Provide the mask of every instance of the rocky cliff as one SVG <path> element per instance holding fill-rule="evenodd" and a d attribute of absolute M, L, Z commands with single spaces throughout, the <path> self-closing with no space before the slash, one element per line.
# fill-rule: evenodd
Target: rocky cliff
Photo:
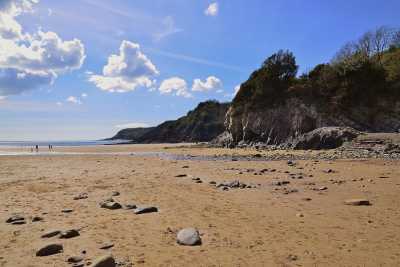
<path fill-rule="evenodd" d="M 113 139 L 121 139 L 130 140 L 134 143 L 168 143 L 191 142 L 205 142 L 210 141 L 223 132 L 225 129 L 224 125 L 225 115 L 228 109 L 229 105 L 228 103 L 220 103 L 216 101 L 207 101 L 199 104 L 194 110 L 190 111 L 184 116 L 176 120 L 167 121 L 155 127 L 149 128 L 145 128 L 125 129 L 120 131 Z"/>
<path fill-rule="evenodd" d="M 374 132 L 397 132 L 400 128 L 400 75 L 396 74 L 400 69 L 400 48 L 393 48 L 381 54 L 379 62 L 375 57 L 368 57 L 358 58 L 358 55 L 353 55 L 345 62 L 319 65 L 309 73 L 296 78 L 297 67 L 293 55 L 289 52 L 281 51 L 266 60 L 260 69 L 254 72 L 246 82 L 242 84 L 227 113 L 225 121 L 226 132 L 220 136 L 219 142 L 229 146 L 259 143 L 277 145 L 291 142 L 300 136 L 317 128 L 334 126 L 343 127 L 351 127 L 359 131 Z M 389 77 L 398 77 L 393 79 Z"/>

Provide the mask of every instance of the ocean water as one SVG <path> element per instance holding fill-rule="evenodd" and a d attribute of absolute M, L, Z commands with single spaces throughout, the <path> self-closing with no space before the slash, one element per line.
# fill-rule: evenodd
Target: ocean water
<path fill-rule="evenodd" d="M 37 145 L 40 147 L 48 147 L 48 145 L 53 145 L 53 147 L 77 146 L 87 146 L 102 145 L 106 145 L 117 144 L 126 142 L 126 140 L 99 140 L 97 141 L 0 141 L 0 147 L 33 147 Z"/>

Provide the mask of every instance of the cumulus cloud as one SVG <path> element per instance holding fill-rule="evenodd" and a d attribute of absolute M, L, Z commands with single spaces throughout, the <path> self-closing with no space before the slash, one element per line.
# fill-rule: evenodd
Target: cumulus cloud
<path fill-rule="evenodd" d="M 108 63 L 103 68 L 103 74 L 99 75 L 93 74 L 89 76 L 89 81 L 93 83 L 102 90 L 113 92 L 126 92 L 135 90 L 138 87 L 142 87 L 151 88 L 154 83 L 153 77 L 157 76 L 159 73 L 155 66 L 141 50 L 139 44 L 138 44 L 124 40 L 121 44 L 120 48 L 119 55 L 111 55 L 108 59 Z"/>
<path fill-rule="evenodd" d="M 134 128 L 143 128 L 150 127 L 150 125 L 145 123 L 137 122 L 133 122 L 131 123 L 127 123 L 114 126 L 119 129 Z"/>
<path fill-rule="evenodd" d="M 85 93 L 82 93 L 81 96 L 83 98 L 85 98 L 89 96 Z"/>
<path fill-rule="evenodd" d="M 81 67 L 85 58 L 85 52 L 84 47 L 80 40 L 76 39 L 68 41 L 63 41 L 55 32 L 44 32 L 40 30 L 32 34 L 24 32 L 22 27 L 16 19 L 21 13 L 31 12 L 34 4 L 38 3 L 38 0 L 4 0 L 0 2 L 0 96 L 14 95 L 42 86 L 52 84 L 57 76 L 71 70 L 78 69 Z"/>
<path fill-rule="evenodd" d="M 215 3 L 211 3 L 205 11 L 204 10 L 205 15 L 210 16 L 214 16 L 218 15 L 219 10 L 219 6 L 217 2 L 213 2 Z"/>
<path fill-rule="evenodd" d="M 192 91 L 204 92 L 206 91 L 217 90 L 222 89 L 222 84 L 221 80 L 214 76 L 209 76 L 204 82 L 199 79 L 195 79 L 193 82 L 192 89 Z"/>
<path fill-rule="evenodd" d="M 188 92 L 188 87 L 186 81 L 178 77 L 171 77 L 171 78 L 164 80 L 161 84 L 159 88 L 160 93 L 163 94 L 171 94 L 188 98 L 193 96 Z"/>

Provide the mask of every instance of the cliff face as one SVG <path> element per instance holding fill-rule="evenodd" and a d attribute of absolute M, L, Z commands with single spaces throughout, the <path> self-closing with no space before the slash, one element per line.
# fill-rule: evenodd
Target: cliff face
<path fill-rule="evenodd" d="M 400 102 L 395 103 L 386 101 L 381 102 L 375 109 L 376 113 L 371 114 L 371 107 L 367 106 L 360 106 L 341 111 L 323 110 L 318 105 L 306 103 L 300 99 L 296 98 L 291 98 L 281 105 L 266 109 L 246 111 L 237 111 L 234 105 L 229 109 L 226 115 L 225 125 L 227 130 L 232 136 L 232 141 L 235 145 L 241 142 L 247 143 L 258 142 L 262 142 L 268 144 L 280 144 L 317 128 L 332 126 L 351 127 L 360 131 L 379 132 L 394 132 L 400 129 Z"/>
<path fill-rule="evenodd" d="M 184 116 L 176 120 L 171 121 L 167 121 L 155 127 L 147 128 L 142 128 L 124 129 L 117 133 L 111 140 L 120 139 L 132 141 L 134 143 L 167 143 L 190 142 L 205 142 L 210 141 L 220 134 L 225 130 L 224 124 L 225 116 L 229 106 L 227 103 L 219 103 L 215 101 L 208 101 L 200 103 L 194 110 L 189 112 Z"/>
<path fill-rule="evenodd" d="M 207 101 L 199 104 L 195 109 L 191 111 L 185 116 L 173 121 L 168 121 L 161 124 L 142 136 L 139 141 L 142 143 L 167 143 L 190 142 L 205 142 L 210 141 L 225 130 L 224 123 L 225 115 L 230 104 L 224 103 L 219 103 L 215 101 Z"/>
<path fill-rule="evenodd" d="M 129 128 L 121 130 L 114 136 L 108 140 L 127 140 L 136 142 L 144 135 L 153 129 L 155 128 L 153 127 L 150 127 L 146 128 Z"/>

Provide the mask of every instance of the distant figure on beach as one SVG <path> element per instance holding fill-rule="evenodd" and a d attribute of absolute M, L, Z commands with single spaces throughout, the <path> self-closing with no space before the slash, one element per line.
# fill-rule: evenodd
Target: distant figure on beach
<path fill-rule="evenodd" d="M 36 152 L 39 152 L 39 146 L 37 144 L 35 147 Z"/>
<path fill-rule="evenodd" d="M 53 150 L 52 149 L 50 143 L 48 146 L 49 151 Z"/>
<path fill-rule="evenodd" d="M 34 150 L 32 146 L 30 149 L 30 150 L 32 154 Z"/>

